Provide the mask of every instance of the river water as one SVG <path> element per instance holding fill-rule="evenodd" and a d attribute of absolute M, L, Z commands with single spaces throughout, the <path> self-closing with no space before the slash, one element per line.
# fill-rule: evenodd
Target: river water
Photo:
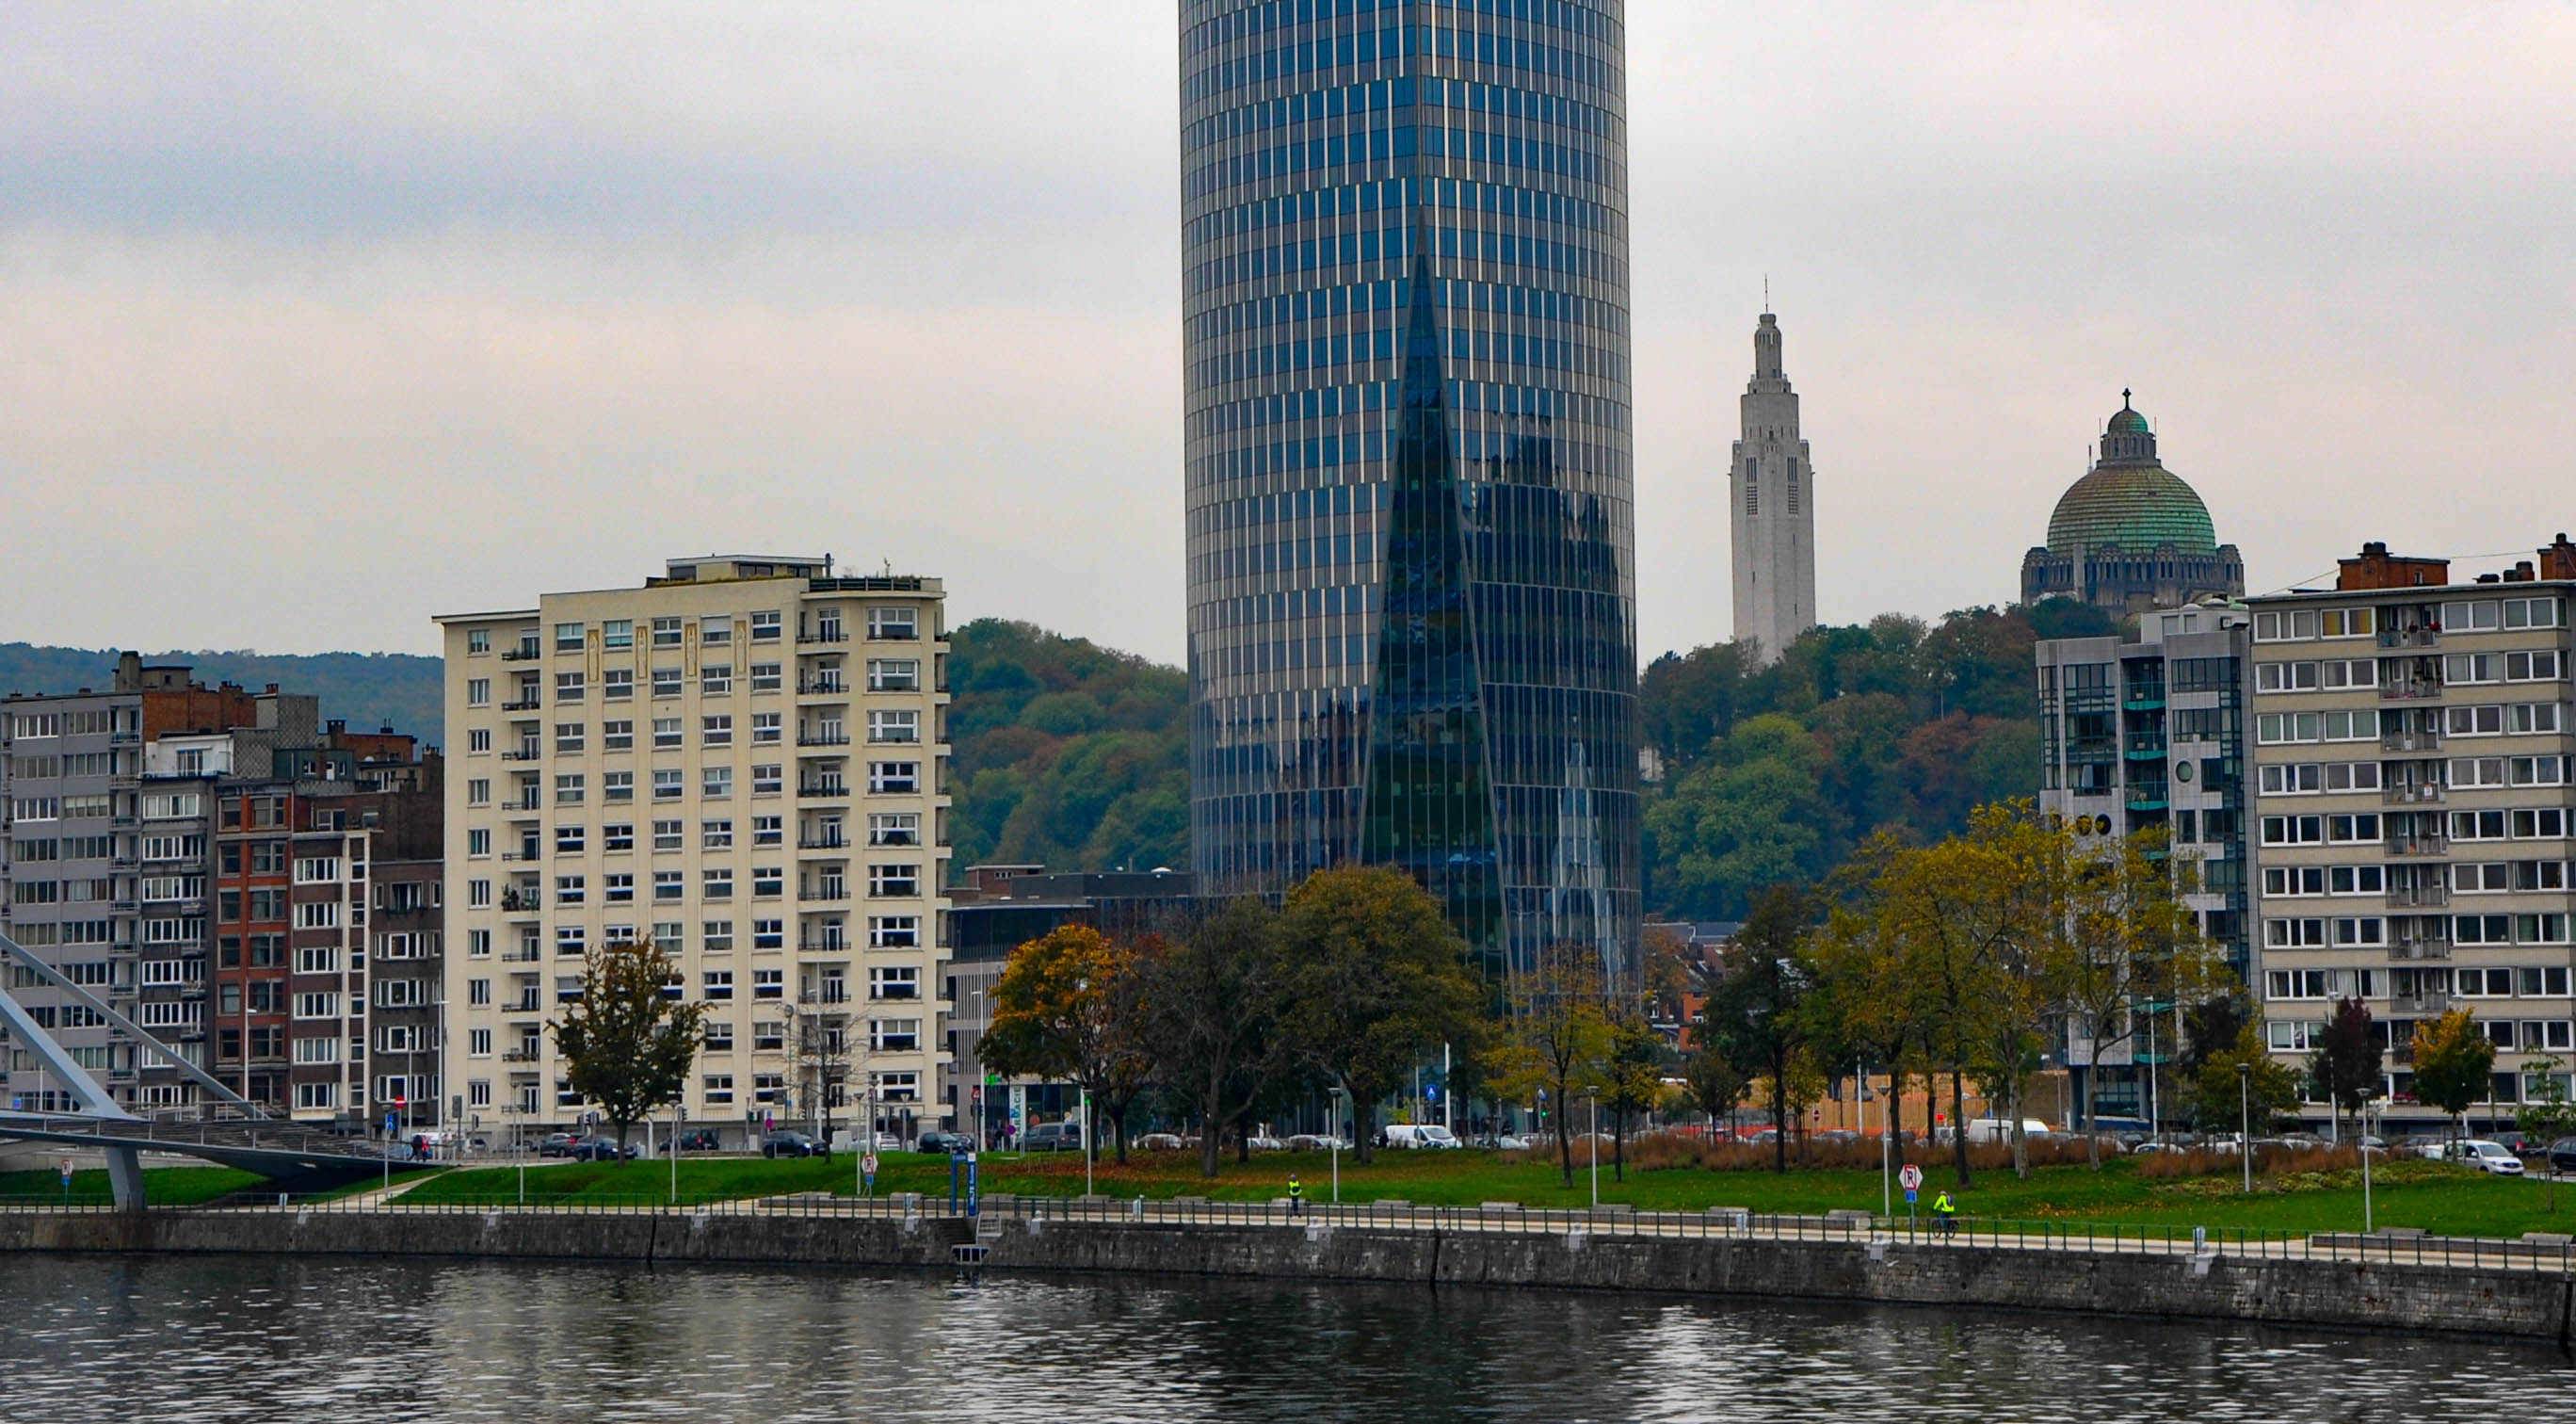
<path fill-rule="evenodd" d="M 1594 1420 L 2009 1421 L 2535 1421 L 2576 1417 L 2576 1361 L 2551 1348 L 2463 1340 L 2314 1334 L 1996 1313 L 1345 1286 L 870 1274 L 796 1270 L 335 1259 L 0 1256 L 0 1419 L 16 1424 L 104 1421 L 506 1420 L 1005 1421 L 1296 1421 Z"/>

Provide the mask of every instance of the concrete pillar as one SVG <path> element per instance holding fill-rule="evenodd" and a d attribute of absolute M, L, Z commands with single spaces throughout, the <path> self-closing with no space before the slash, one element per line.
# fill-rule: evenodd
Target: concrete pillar
<path fill-rule="evenodd" d="M 117 1210 L 139 1212 L 146 1207 L 144 1178 L 138 1148 L 110 1146 L 105 1149 L 114 1203 Z"/>

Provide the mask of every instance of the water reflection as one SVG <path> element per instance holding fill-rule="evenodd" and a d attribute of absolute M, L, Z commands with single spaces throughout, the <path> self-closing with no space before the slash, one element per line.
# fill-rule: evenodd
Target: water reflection
<path fill-rule="evenodd" d="M 1319 1286 L 869 1275 L 837 1272 L 308 1259 L 16 1256 L 0 1266 L 0 1420 L 198 1420 L 1038 1420 L 1543 1420 L 2162 1421 L 2560 1418 L 2576 1367 L 2555 1349 L 2470 1341 L 2321 1335 L 1926 1310 L 1814 1308 L 1525 1292 L 1444 1292 Z"/>

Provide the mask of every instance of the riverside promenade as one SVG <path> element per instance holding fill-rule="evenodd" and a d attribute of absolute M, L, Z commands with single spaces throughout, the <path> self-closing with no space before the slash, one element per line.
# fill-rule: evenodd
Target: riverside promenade
<path fill-rule="evenodd" d="M 0 1250 L 415 1256 L 1185 1276 L 1597 1291 L 2013 1309 L 2329 1328 L 2451 1332 L 2570 1343 L 2576 1256 L 2566 1239 L 2487 1240 L 1964 1220 L 1955 1234 L 1856 1213 L 1817 1217 L 1764 1216 L 1724 1209 L 1703 1213 L 1433 1207 L 1264 1203 L 989 1197 L 976 1217 L 947 1214 L 945 1201 L 805 1196 L 690 1205 L 473 1206 L 378 1200 L 151 1209 L 0 1207 Z"/>

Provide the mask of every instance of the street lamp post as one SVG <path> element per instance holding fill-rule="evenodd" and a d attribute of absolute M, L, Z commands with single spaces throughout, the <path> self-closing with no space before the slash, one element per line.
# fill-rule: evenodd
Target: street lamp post
<path fill-rule="evenodd" d="M 1086 1196 L 1095 1195 L 1094 1180 L 1094 1137 L 1091 1108 L 1086 1087 L 1080 1090 L 1079 1102 L 1086 1169 Z"/>
<path fill-rule="evenodd" d="M 1587 1089 L 1589 1127 L 1586 1146 L 1590 1170 L 1591 1207 L 1596 1214 L 1599 1205 L 1598 1190 L 1598 1176 L 1597 1089 Z"/>
<path fill-rule="evenodd" d="M 2374 1231 L 2371 1162 L 2373 1150 L 2371 1145 L 2372 1121 L 2376 1107 L 2375 1101 L 2365 1100 L 2362 1111 L 2361 1142 L 2357 1145 L 2361 1156 L 2365 1204 L 2365 1236 Z"/>
<path fill-rule="evenodd" d="M 1339 1200 L 1338 1169 L 1338 1154 L 1341 1143 L 1341 1127 L 1346 1119 L 1344 1104 L 1348 1097 L 1347 1089 L 1339 1087 L 1328 1088 L 1329 1099 L 1334 1103 L 1334 1120 L 1331 1124 L 1328 1135 L 1331 1145 L 1332 1202 L 1338 1206 Z"/>
<path fill-rule="evenodd" d="M 2251 1193 L 2250 1085 L 2251 1064 L 2241 1061 L 2236 1065 L 2240 1080 L 2240 1151 L 2243 1173 L 2243 1190 L 2246 1195 Z"/>

